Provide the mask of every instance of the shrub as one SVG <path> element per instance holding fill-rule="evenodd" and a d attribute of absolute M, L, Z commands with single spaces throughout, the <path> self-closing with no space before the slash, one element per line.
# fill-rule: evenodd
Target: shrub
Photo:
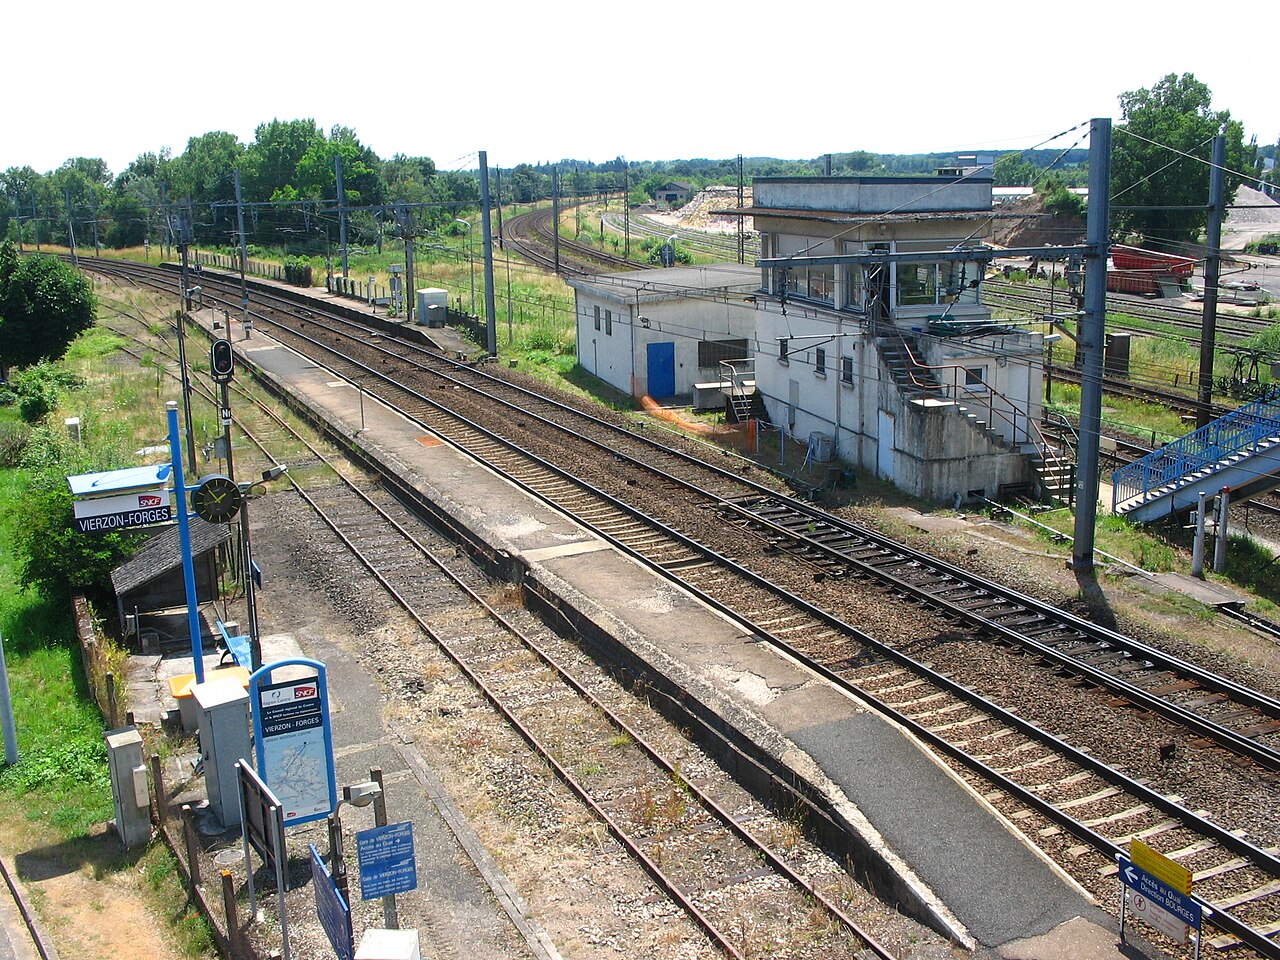
<path fill-rule="evenodd" d="M 290 257 L 284 262 L 285 281 L 296 286 L 310 287 L 312 283 L 312 267 L 309 261 L 304 258 L 296 257 Z"/>
<path fill-rule="evenodd" d="M 22 423 L 2 422 L 0 426 L 0 467 L 5 469 L 17 467 L 21 462 L 30 439 L 31 432 L 29 427 Z"/>
<path fill-rule="evenodd" d="M 16 399 L 22 419 L 28 423 L 38 423 L 54 410 L 62 392 L 79 388 L 84 385 L 83 379 L 71 373 L 46 362 L 27 367 L 12 377 L 9 387 Z"/>

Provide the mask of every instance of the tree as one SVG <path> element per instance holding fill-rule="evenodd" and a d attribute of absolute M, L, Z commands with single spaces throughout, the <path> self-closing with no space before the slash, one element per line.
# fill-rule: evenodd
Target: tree
<path fill-rule="evenodd" d="M 9 366 L 26 366 L 43 360 L 62 358 L 73 339 L 94 324 L 95 302 L 90 281 L 79 271 L 51 256 L 29 256 L 18 261 L 11 244 L 6 240 L 0 248 L 0 377 L 6 377 Z"/>
<path fill-rule="evenodd" d="M 1119 97 L 1124 123 L 1119 126 L 1114 137 L 1111 192 L 1115 200 L 1112 215 L 1113 225 L 1124 232 L 1136 233 L 1153 244 L 1167 246 L 1197 241 L 1206 224 L 1212 138 L 1222 128 L 1226 137 L 1226 167 L 1230 172 L 1248 166 L 1241 122 L 1231 120 L 1229 110 L 1214 111 L 1211 107 L 1211 90 L 1190 73 L 1166 75 L 1152 87 L 1126 92 Z M 1229 172 L 1225 179 L 1226 203 L 1231 203 L 1242 178 Z M 1128 210 L 1117 208 L 1142 206 L 1191 207 L 1195 209 Z"/>

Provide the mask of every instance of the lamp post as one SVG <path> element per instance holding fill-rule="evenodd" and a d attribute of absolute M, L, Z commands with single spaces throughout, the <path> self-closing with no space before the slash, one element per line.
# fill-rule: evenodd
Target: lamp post
<path fill-rule="evenodd" d="M 463 225 L 467 230 L 468 261 L 470 278 L 470 314 L 475 317 L 474 300 L 475 302 L 475 281 L 474 262 L 472 238 L 472 226 L 470 222 L 459 218 L 455 218 L 455 223 Z"/>
<path fill-rule="evenodd" d="M 349 903 L 347 875 L 344 855 L 340 811 L 344 803 L 357 807 L 367 806 L 382 795 L 382 786 L 375 779 L 343 787 L 343 796 L 338 802 L 327 821 L 329 837 L 330 857 L 330 867 L 335 883 L 344 900 Z"/>
<path fill-rule="evenodd" d="M 278 464 L 264 471 L 260 480 L 239 485 L 242 498 L 239 520 L 243 549 L 244 578 L 250 643 L 251 663 L 251 672 L 258 670 L 263 664 L 261 641 L 258 624 L 249 514 L 249 499 L 248 495 L 253 488 L 280 477 L 288 471 L 287 465 Z"/>

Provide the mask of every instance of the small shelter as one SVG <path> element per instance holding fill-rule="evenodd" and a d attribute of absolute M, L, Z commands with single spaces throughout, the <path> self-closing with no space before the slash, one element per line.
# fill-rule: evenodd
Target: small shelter
<path fill-rule="evenodd" d="M 153 536 L 135 556 L 112 571 L 111 578 L 116 597 L 120 628 L 123 635 L 129 634 L 127 616 L 139 617 L 186 605 L 185 584 L 178 527 L 172 526 Z M 189 523 L 198 603 L 220 599 L 217 549 L 232 539 L 232 532 L 227 524 L 214 524 L 192 517 Z"/>

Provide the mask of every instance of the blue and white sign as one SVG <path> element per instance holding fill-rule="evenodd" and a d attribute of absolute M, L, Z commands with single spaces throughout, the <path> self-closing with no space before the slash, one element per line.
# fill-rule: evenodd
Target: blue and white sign
<path fill-rule="evenodd" d="M 1199 930 L 1202 923 L 1202 913 L 1200 905 L 1193 898 L 1174 889 L 1132 863 L 1129 858 L 1122 855 L 1116 857 L 1119 865 L 1119 875 L 1123 884 L 1140 894 L 1152 904 L 1166 911 L 1183 922 Z"/>
<path fill-rule="evenodd" d="M 416 862 L 411 821 L 399 823 L 358 832 L 356 837 L 362 900 L 367 900 L 380 898 L 414 890 L 417 886 Z"/>
<path fill-rule="evenodd" d="M 171 507 L 171 492 L 169 488 L 172 472 L 170 463 L 156 466 L 136 467 L 102 473 L 87 474 L 66 477 L 74 499 L 74 520 L 77 531 L 82 533 L 103 532 L 170 522 L 174 517 Z"/>
<path fill-rule="evenodd" d="M 326 670 L 323 663 L 305 658 L 295 658 L 266 664 L 250 676 L 249 688 L 256 747 L 257 773 L 282 802 L 285 827 L 327 817 L 337 806 L 337 794 L 327 694 Z M 304 667 L 313 675 L 271 683 L 272 672 L 292 667 Z"/>
<path fill-rule="evenodd" d="M 318 918 L 339 960 L 354 960 L 354 940 L 350 908 L 340 893 L 329 869 L 323 862 L 315 845 L 310 843 L 312 877 Z"/>

